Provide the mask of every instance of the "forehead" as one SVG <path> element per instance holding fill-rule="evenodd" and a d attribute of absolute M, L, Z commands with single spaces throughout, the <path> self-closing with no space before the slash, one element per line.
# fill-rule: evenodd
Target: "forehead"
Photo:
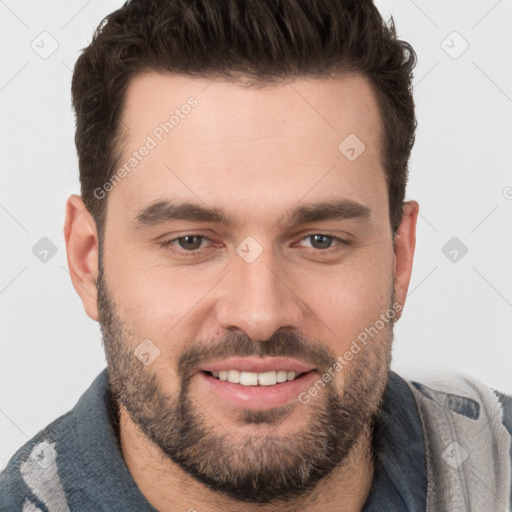
<path fill-rule="evenodd" d="M 255 87 L 219 79 L 200 79 L 174 74 L 161 74 L 150 72 L 134 78 L 127 91 L 122 121 L 124 126 L 123 156 L 118 165 L 127 171 L 111 192 L 112 200 L 121 197 L 126 208 L 133 214 L 147 204 L 165 196 L 203 202 L 213 207 L 254 208 L 258 205 L 268 216 L 273 204 L 280 203 L 285 209 L 307 195 L 310 202 L 321 196 L 341 196 L 366 204 L 387 201 L 386 182 L 381 159 L 381 124 L 377 100 L 369 81 L 360 75 L 349 75 L 328 79 L 305 78 L 283 83 Z"/>

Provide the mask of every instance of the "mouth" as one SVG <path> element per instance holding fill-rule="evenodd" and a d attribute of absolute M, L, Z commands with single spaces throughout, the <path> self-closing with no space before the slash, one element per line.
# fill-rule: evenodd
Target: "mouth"
<path fill-rule="evenodd" d="M 262 372 L 261 373 L 241 371 L 236 369 L 229 369 L 231 370 L 210 371 L 206 373 L 221 381 L 226 381 L 235 384 L 239 384 L 245 386 L 272 386 L 295 380 L 300 377 L 306 372 L 298 373 L 294 371 L 281 370 Z"/>
<path fill-rule="evenodd" d="M 205 387 L 206 391 L 214 394 L 223 401 L 240 408 L 255 410 L 267 409 L 288 404 L 298 400 L 298 395 L 312 385 L 319 375 L 315 368 L 303 362 L 286 358 L 270 357 L 266 358 L 232 358 L 222 361 L 214 362 L 204 366 L 197 372 L 201 385 Z"/>

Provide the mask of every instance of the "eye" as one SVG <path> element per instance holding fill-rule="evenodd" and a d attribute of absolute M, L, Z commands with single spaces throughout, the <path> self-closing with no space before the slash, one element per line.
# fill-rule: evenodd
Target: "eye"
<path fill-rule="evenodd" d="M 170 251 L 177 254 L 180 253 L 184 254 L 188 253 L 195 254 L 201 253 L 205 246 L 202 242 L 207 242 L 211 240 L 204 235 L 194 234 L 188 234 L 183 236 L 161 242 L 161 246 Z"/>
<path fill-rule="evenodd" d="M 310 235 L 305 239 L 309 239 L 311 242 L 312 247 L 316 248 L 317 249 L 328 249 L 331 245 L 333 241 L 333 237 L 326 235 L 320 234 L 316 234 L 314 235 Z"/>
<path fill-rule="evenodd" d="M 305 237 L 301 240 L 300 245 L 306 240 L 310 240 L 311 247 L 315 249 L 322 250 L 330 249 L 335 241 L 339 244 L 347 244 L 347 242 L 337 237 L 329 235 L 323 234 L 313 234 Z"/>
<path fill-rule="evenodd" d="M 177 238 L 176 240 L 181 248 L 188 251 L 196 250 L 200 248 L 202 243 L 206 238 L 206 237 L 199 235 L 187 235 L 182 237 Z"/>

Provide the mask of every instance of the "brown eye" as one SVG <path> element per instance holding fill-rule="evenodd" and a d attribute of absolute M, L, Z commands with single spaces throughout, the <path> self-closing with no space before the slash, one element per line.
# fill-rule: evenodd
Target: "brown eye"
<path fill-rule="evenodd" d="M 219 244 L 215 244 L 208 236 L 195 233 L 192 233 L 166 240 L 161 241 L 157 244 L 164 249 L 168 253 L 172 256 L 178 258 L 195 258 L 202 257 L 207 253 L 208 253 L 215 247 L 219 247 Z"/>
<path fill-rule="evenodd" d="M 191 251 L 199 249 L 204 238 L 204 236 L 196 235 L 188 235 L 181 237 L 177 238 L 179 245 L 182 249 Z"/>

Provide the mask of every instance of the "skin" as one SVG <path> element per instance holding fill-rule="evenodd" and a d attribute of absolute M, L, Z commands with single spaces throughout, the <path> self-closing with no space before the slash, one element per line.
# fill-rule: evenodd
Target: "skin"
<path fill-rule="evenodd" d="M 394 238 L 389 222 L 387 189 L 381 154 L 382 129 L 376 96 L 365 77 L 352 75 L 322 80 L 309 78 L 258 89 L 220 80 L 206 80 L 168 74 L 146 73 L 136 78 L 128 88 L 123 121 L 128 128 L 124 136 L 125 157 L 141 146 L 155 127 L 192 95 L 199 103 L 108 195 L 103 254 L 103 278 L 125 329 L 126 353 L 132 352 L 141 340 L 151 338 L 161 355 L 141 370 L 154 377 L 170 402 L 176 400 L 181 385 L 176 362 L 186 349 L 200 341 L 224 339 L 227 333 L 241 334 L 256 343 L 263 343 L 283 328 L 315 341 L 335 356 L 343 355 L 362 331 L 375 323 L 393 302 L 404 305 L 412 269 L 418 204 L 414 201 L 405 203 L 403 220 Z M 366 426 L 341 464 L 311 489 L 292 499 L 259 504 L 242 502 L 209 489 L 169 459 L 142 431 L 124 406 L 120 407 L 120 434 L 123 457 L 139 489 L 157 510 L 289 510 L 360 511 L 372 485 L 371 428 Z M 305 405 L 294 400 L 276 422 L 249 423 L 243 420 L 240 409 L 220 398 L 192 376 L 189 390 L 195 409 L 212 433 L 228 432 L 234 449 L 250 436 L 296 436 L 314 426 L 315 413 L 326 401 L 326 391 Z M 69 268 L 73 283 L 90 318 L 99 321 L 97 286 L 99 253 L 97 226 L 78 195 L 72 195 L 67 202 L 65 233 Z M 386 382 L 392 343 L 392 322 L 334 378 L 330 386 L 341 399 L 350 397 L 358 369 L 367 385 L 373 378 L 370 404 L 360 406 L 376 410 Z M 133 221 L 145 206 L 163 199 L 187 201 L 218 208 L 238 221 L 231 227 L 218 222 L 174 221 L 141 228 Z M 366 218 L 315 221 L 293 226 L 284 225 L 285 216 L 296 206 L 343 198 L 370 208 Z M 175 253 L 157 242 L 191 234 L 206 235 L 202 254 L 190 256 L 174 241 Z M 349 134 L 355 134 L 367 147 L 352 163 L 337 148 Z M 261 245 L 262 253 L 253 263 L 246 263 L 235 250 L 250 235 Z M 333 241 L 331 249 L 317 249 L 307 235 L 324 234 L 350 241 L 350 246 Z"/>

